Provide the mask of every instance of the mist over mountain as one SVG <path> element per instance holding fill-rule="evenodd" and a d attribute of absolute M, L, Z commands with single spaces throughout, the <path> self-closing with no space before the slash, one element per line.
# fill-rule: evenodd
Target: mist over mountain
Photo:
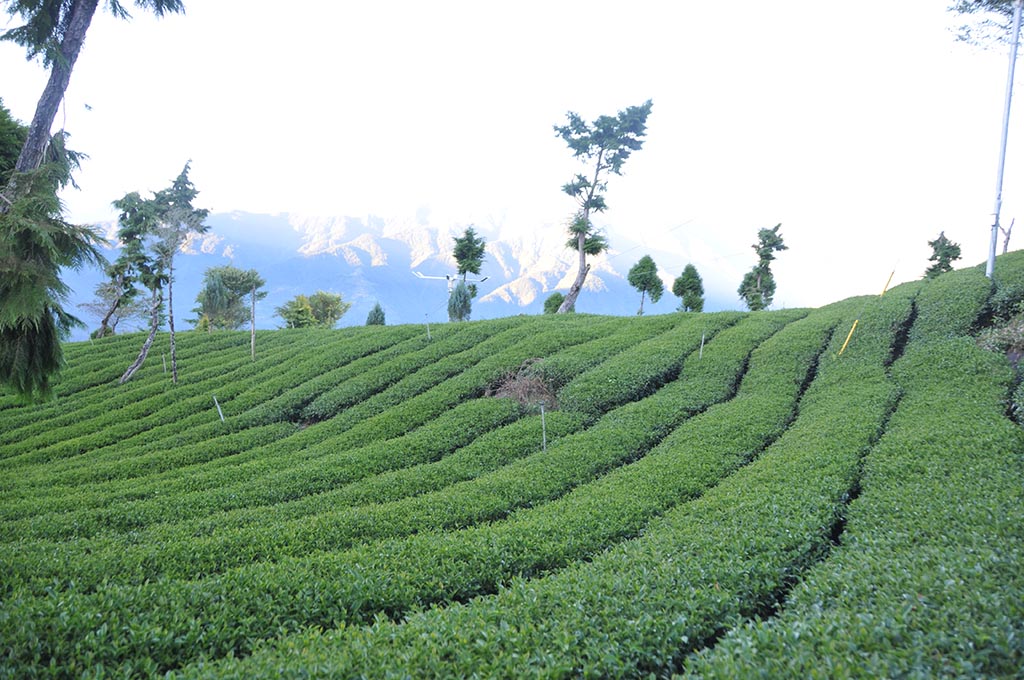
<path fill-rule="evenodd" d="M 452 255 L 453 241 L 468 225 L 436 225 L 425 211 L 412 217 L 309 217 L 292 214 L 269 215 L 234 212 L 209 215 L 209 233 L 189 239 L 175 262 L 175 319 L 180 328 L 187 328 L 206 268 L 228 264 L 244 269 L 256 269 L 266 281 L 267 298 L 257 304 L 257 328 L 276 328 L 283 324 L 273 310 L 296 295 L 323 290 L 340 294 L 353 305 L 338 325 L 362 325 L 376 301 L 384 308 L 388 324 L 447 322 L 448 288 L 443 277 L 456 274 L 456 263 Z M 480 275 L 479 296 L 473 301 L 473 320 L 542 312 L 544 300 L 554 291 L 566 292 L 576 274 L 576 253 L 566 248 L 564 228 L 548 227 L 528 233 L 499 226 L 473 225 L 486 240 L 486 255 Z M 608 233 L 612 250 L 592 260 L 592 267 L 576 307 L 579 312 L 618 315 L 635 315 L 640 295 L 625 281 L 628 270 L 643 254 L 650 254 L 660 266 L 667 293 L 657 304 L 645 303 L 646 314 L 674 312 L 679 302 L 670 292 L 672 282 L 689 260 L 687 243 L 661 243 L 654 247 L 633 241 L 628 234 Z M 66 279 L 73 291 L 70 302 L 91 330 L 99 323 L 76 306 L 92 299 L 95 286 L 103 279 L 102 271 L 66 272 Z M 734 293 L 717 290 L 704 271 L 707 311 L 738 307 Z M 113 243 L 115 224 L 100 225 Z M 71 339 L 86 339 L 88 331 L 77 329 Z M 114 259 L 118 251 L 111 246 L 107 257 Z M 131 331 L 134 327 L 121 325 L 119 332 Z"/>

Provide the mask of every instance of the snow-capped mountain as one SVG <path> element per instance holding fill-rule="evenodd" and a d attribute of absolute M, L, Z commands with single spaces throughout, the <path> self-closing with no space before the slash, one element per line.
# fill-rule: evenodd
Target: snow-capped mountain
<path fill-rule="evenodd" d="M 425 215 L 400 218 L 366 217 L 306 217 L 298 215 L 261 215 L 237 212 L 210 215 L 208 233 L 190 238 L 176 262 L 175 319 L 188 319 L 206 268 L 226 264 L 259 271 L 267 283 L 268 297 L 257 306 L 257 327 L 274 328 L 282 323 L 273 310 L 298 294 L 323 290 L 338 293 L 354 304 L 339 325 L 361 325 L 375 302 L 380 301 L 389 324 L 447 321 L 447 288 L 444 276 L 456 274 L 452 240 L 469 225 L 436 225 Z M 483 319 L 522 313 L 541 313 L 544 299 L 554 291 L 566 292 L 576 274 L 577 254 L 565 247 L 565 230 L 554 225 L 529 232 L 475 225 L 476 231 L 486 239 L 486 255 L 480 275 L 479 296 L 474 302 L 472 318 Z M 635 315 L 640 299 L 626 281 L 627 270 L 645 253 L 677 262 L 686 255 L 677 247 L 643 248 L 622 234 L 609 234 L 613 250 L 592 260 L 592 267 L 576 307 L 579 312 Z M 68 273 L 67 279 L 73 290 L 72 305 L 90 300 L 96 284 L 104 277 L 100 270 Z M 663 313 L 673 311 L 679 301 L 670 294 L 671 283 L 679 271 L 662 271 L 667 293 L 658 304 L 645 303 L 645 313 Z M 723 308 L 710 293 L 706 307 L 709 311 Z M 104 234 L 113 237 L 113 225 L 103 225 Z M 74 338 L 85 338 L 84 330 Z M 84 319 L 91 326 L 95 319 Z"/>

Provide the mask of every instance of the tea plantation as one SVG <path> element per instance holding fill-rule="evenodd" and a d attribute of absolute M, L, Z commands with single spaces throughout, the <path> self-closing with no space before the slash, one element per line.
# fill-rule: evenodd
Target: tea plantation
<path fill-rule="evenodd" d="M 1024 251 L 999 258 L 994 284 L 977 267 L 812 309 L 618 318 L 583 315 L 520 317 L 431 327 L 408 326 L 259 332 L 254 362 L 247 333 L 178 334 L 180 382 L 173 386 L 156 348 L 141 371 L 125 386 L 116 381 L 139 347 L 139 335 L 69 345 L 56 401 L 27 406 L 0 392 L 0 678 L 589 677 L 839 678 L 1021 677 L 1024 666 L 1024 431 L 1014 420 L 1017 373 L 1004 354 L 979 348 L 972 336 L 1024 298 Z"/>

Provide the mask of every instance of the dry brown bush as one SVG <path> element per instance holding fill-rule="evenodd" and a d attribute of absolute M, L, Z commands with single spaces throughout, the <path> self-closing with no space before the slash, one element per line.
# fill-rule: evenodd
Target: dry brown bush
<path fill-rule="evenodd" d="M 539 358 L 533 358 L 527 360 L 518 368 L 508 372 L 499 378 L 486 392 L 487 396 L 498 398 L 513 398 L 526 408 L 537 408 L 539 403 L 544 402 L 545 410 L 552 410 L 557 408 L 557 402 L 556 395 L 543 378 L 540 366 L 543 360 Z"/>

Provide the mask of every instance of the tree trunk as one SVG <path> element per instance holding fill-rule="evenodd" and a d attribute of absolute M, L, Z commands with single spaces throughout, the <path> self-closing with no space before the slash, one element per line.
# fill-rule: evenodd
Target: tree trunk
<path fill-rule="evenodd" d="M 1002 253 L 1005 255 L 1008 251 L 1008 246 L 1010 239 L 1013 226 L 1015 222 L 1015 218 L 1011 220 L 1011 224 L 1007 229 L 1003 230 L 1004 237 Z"/>
<path fill-rule="evenodd" d="M 17 201 L 23 191 L 17 184 L 17 174 L 33 171 L 40 166 L 51 137 L 51 129 L 70 80 L 71 73 L 83 45 L 86 33 L 97 8 L 98 0 L 73 0 L 69 13 L 68 26 L 52 64 L 49 79 L 39 100 L 24 143 L 15 167 L 16 171 L 6 189 L 6 198 L 11 202 Z M 4 201 L 0 206 L 0 212 L 6 213 L 10 206 Z"/>
<path fill-rule="evenodd" d="M 118 323 L 116 319 L 112 325 L 109 322 L 119 308 L 123 299 L 123 295 L 118 297 L 101 321 L 99 332 L 99 338 L 107 337 L 106 331 L 109 325 L 112 335 Z M 124 276 L 119 274 L 116 281 L 119 289 L 124 291 Z"/>
<path fill-rule="evenodd" d="M 583 286 L 591 265 L 586 263 L 586 257 L 585 246 L 586 234 L 582 233 L 578 235 L 579 267 L 578 272 L 574 282 L 571 286 L 562 303 L 556 313 L 567 313 L 573 309 L 577 298 Z"/>
<path fill-rule="evenodd" d="M 251 312 L 250 316 L 251 326 L 251 355 L 252 361 L 255 361 L 255 313 L 256 291 L 255 285 L 251 291 Z"/>
<path fill-rule="evenodd" d="M 170 347 L 172 371 L 172 383 L 177 384 L 176 348 L 175 339 L 175 331 L 173 313 L 173 264 L 169 265 L 168 288 L 168 317 L 170 336 Z"/>
<path fill-rule="evenodd" d="M 641 302 L 640 307 L 638 311 L 638 316 L 642 316 L 643 314 L 643 308 L 645 297 L 645 290 L 641 290 Z"/>
<path fill-rule="evenodd" d="M 581 222 L 587 229 L 577 235 L 577 246 L 579 254 L 579 267 L 577 276 L 556 313 L 567 313 L 573 309 L 577 298 L 581 291 L 591 266 L 586 263 L 586 238 L 591 226 L 589 219 L 589 214 L 594 196 L 598 188 L 600 172 L 603 168 L 604 149 L 602 148 L 597 157 L 593 179 L 586 197 L 581 203 L 582 209 Z"/>
<path fill-rule="evenodd" d="M 101 322 L 98 334 L 100 338 L 107 337 L 107 328 L 111 328 L 111 334 L 113 334 L 117 321 L 112 325 L 108 323 L 120 306 L 121 300 L 119 297 L 114 303 L 101 321 Z"/>
<path fill-rule="evenodd" d="M 162 304 L 162 296 L 158 289 L 153 294 L 153 302 L 150 313 L 151 317 L 149 334 L 136 360 L 125 372 L 120 378 L 119 383 L 123 384 L 129 380 L 141 366 L 144 362 L 153 343 L 159 324 L 159 311 Z"/>

